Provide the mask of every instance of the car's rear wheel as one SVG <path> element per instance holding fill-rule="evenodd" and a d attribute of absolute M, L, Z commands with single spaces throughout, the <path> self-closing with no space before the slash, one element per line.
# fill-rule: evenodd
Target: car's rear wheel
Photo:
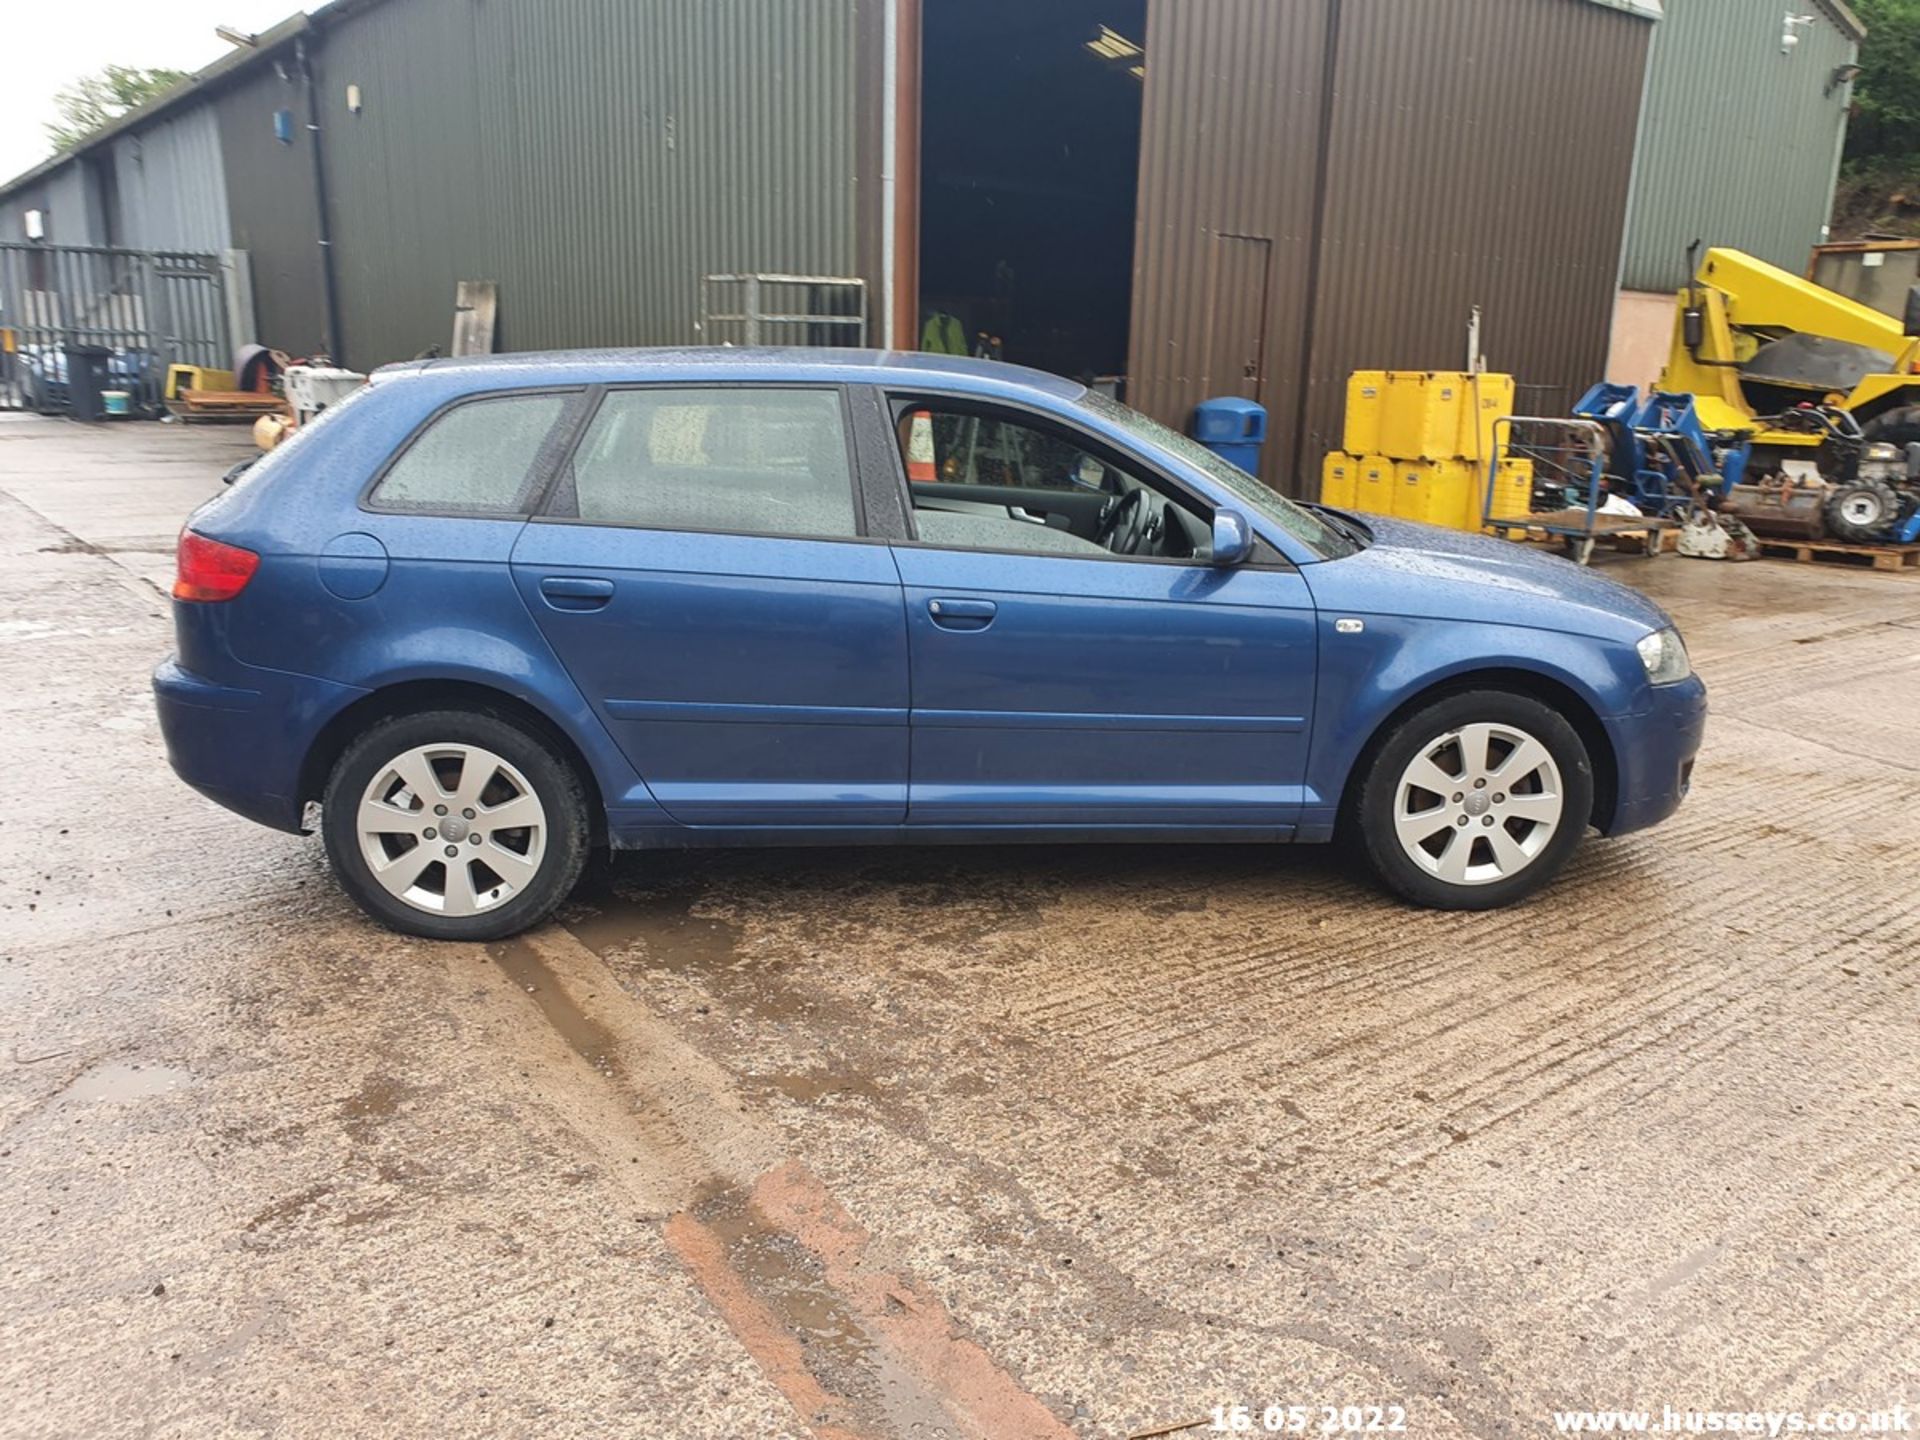
<path fill-rule="evenodd" d="M 323 799 L 323 833 L 330 861 L 343 886 L 369 915 L 394 929 L 429 938 L 478 941 L 506 936 L 544 920 L 572 890 L 590 847 L 586 800 L 579 778 L 545 740 L 498 716 L 476 712 L 436 711 L 393 718 L 375 725 L 348 747 L 333 767 Z"/>
<path fill-rule="evenodd" d="M 1474 690 L 1442 697 L 1399 722 L 1377 749 L 1359 787 L 1350 820 L 1374 870 L 1389 889 L 1419 905 L 1450 909 L 1488 909 L 1511 903 L 1541 888 L 1564 864 L 1586 830 L 1594 796 L 1591 761 L 1577 731 L 1558 710 L 1530 697 L 1497 690 Z"/>

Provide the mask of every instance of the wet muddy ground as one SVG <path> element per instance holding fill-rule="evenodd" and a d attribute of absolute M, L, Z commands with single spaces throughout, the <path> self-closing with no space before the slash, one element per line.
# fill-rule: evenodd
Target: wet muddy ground
<path fill-rule="evenodd" d="M 1590 842 L 1547 898 L 1495 916 L 1425 915 L 1384 900 L 1323 853 L 1232 846 L 752 852 L 623 856 L 596 869 L 556 926 L 491 948 L 410 943 L 365 924 L 331 886 L 317 842 L 260 831 L 182 789 L 165 770 L 144 677 L 170 643 L 164 598 L 174 529 L 246 443 L 241 433 L 0 418 L 0 709 L 10 752 L 0 798 L 0 1433 L 26 1435 L 1128 1436 L 1211 1419 L 1214 1405 L 1404 1405 L 1413 1435 L 1515 1436 L 1549 1431 L 1556 1408 L 1863 1408 L 1920 1400 L 1919 900 L 1909 863 L 1920 843 L 1920 578 L 1778 564 L 1602 561 L 1673 610 L 1714 695 L 1695 794 L 1673 823 L 1622 842 Z"/>

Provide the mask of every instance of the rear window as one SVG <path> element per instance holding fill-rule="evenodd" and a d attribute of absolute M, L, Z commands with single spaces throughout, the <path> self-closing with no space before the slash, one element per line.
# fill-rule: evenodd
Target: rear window
<path fill-rule="evenodd" d="M 464 402 L 445 411 L 418 435 L 387 471 L 370 498 L 375 504 L 390 509 L 486 515 L 513 515 L 526 512 L 534 482 L 534 459 L 571 398 L 569 394 L 543 393 L 494 397 Z"/>
<path fill-rule="evenodd" d="M 655 528 L 798 536 L 851 537 L 858 532 L 841 404 L 837 391 L 652 388 L 607 393 L 581 444 L 555 503 L 557 512 L 593 522 Z"/>

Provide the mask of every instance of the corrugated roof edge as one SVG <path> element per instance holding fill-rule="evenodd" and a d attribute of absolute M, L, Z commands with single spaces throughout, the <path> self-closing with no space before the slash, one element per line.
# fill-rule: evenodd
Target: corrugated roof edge
<path fill-rule="evenodd" d="M 1816 0 L 1816 5 L 1828 14 L 1842 29 L 1847 31 L 1856 42 L 1864 38 L 1867 32 L 1867 27 L 1843 0 Z"/>
<path fill-rule="evenodd" d="M 100 127 L 71 149 L 56 154 L 0 184 L 0 199 L 77 159 L 119 135 L 148 124 L 224 80 L 247 71 L 276 54 L 304 34 L 385 0 L 333 0 L 310 13 L 297 12 L 257 35 L 255 45 L 234 48 L 168 90 Z"/>
<path fill-rule="evenodd" d="M 1662 0 L 1586 0 L 1586 2 L 1621 11 L 1654 21 L 1664 19 L 1665 13 Z"/>
<path fill-rule="evenodd" d="M 1824 13 L 1834 24 L 1851 35 L 1856 42 L 1865 37 L 1866 27 L 1843 0 L 1813 0 L 1815 7 Z M 1664 0 L 1587 0 L 1587 2 L 1632 13 L 1651 20 L 1665 19 Z"/>
<path fill-rule="evenodd" d="M 217 82 L 260 63 L 312 28 L 309 15 L 298 12 L 258 35 L 255 45 L 231 50 L 161 94 L 96 129 L 75 146 L 54 155 L 0 185 L 0 198 L 57 170 L 124 133 L 151 122 L 202 93 Z"/>

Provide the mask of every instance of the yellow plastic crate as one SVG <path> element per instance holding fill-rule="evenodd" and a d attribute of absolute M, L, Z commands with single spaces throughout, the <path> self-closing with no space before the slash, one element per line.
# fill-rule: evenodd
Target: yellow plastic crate
<path fill-rule="evenodd" d="M 1461 416 L 1466 407 L 1466 375 L 1461 372 L 1417 372 L 1387 371 L 1386 401 L 1382 415 L 1381 450 L 1397 461 L 1454 459 L 1460 455 L 1462 430 L 1467 427 Z"/>
<path fill-rule="evenodd" d="M 1534 475 L 1533 463 L 1527 460 L 1506 460 L 1499 463 L 1493 482 L 1492 516 L 1502 519 L 1524 519 L 1530 512 Z"/>
<path fill-rule="evenodd" d="M 1382 452 L 1381 431 L 1387 391 L 1387 371 L 1361 370 L 1352 373 L 1347 384 L 1343 440 L 1343 448 L 1349 455 L 1362 456 Z"/>
<path fill-rule="evenodd" d="M 1394 469 L 1395 482 L 1392 514 L 1398 518 L 1454 529 L 1479 529 L 1478 482 L 1479 468 L 1476 463 L 1455 459 L 1398 462 Z"/>
<path fill-rule="evenodd" d="M 1356 509 L 1358 470 L 1361 463 L 1360 458 L 1340 451 L 1332 451 L 1327 454 L 1323 463 L 1320 491 L 1320 502 L 1339 509 Z"/>
<path fill-rule="evenodd" d="M 171 401 L 180 399 L 183 390 L 234 391 L 236 377 L 233 371 L 176 363 L 168 366 L 163 387 L 164 398 Z"/>
<path fill-rule="evenodd" d="M 1361 512 L 1391 516 L 1394 491 L 1393 461 L 1382 455 L 1370 455 L 1361 458 L 1357 467 L 1353 508 Z"/>
<path fill-rule="evenodd" d="M 1478 376 L 1464 376 L 1465 393 L 1461 411 L 1462 432 L 1459 438 L 1458 453 L 1466 459 L 1481 460 L 1489 458 L 1492 450 L 1494 421 L 1499 418 L 1513 415 L 1516 383 L 1511 375 L 1484 373 Z"/>

